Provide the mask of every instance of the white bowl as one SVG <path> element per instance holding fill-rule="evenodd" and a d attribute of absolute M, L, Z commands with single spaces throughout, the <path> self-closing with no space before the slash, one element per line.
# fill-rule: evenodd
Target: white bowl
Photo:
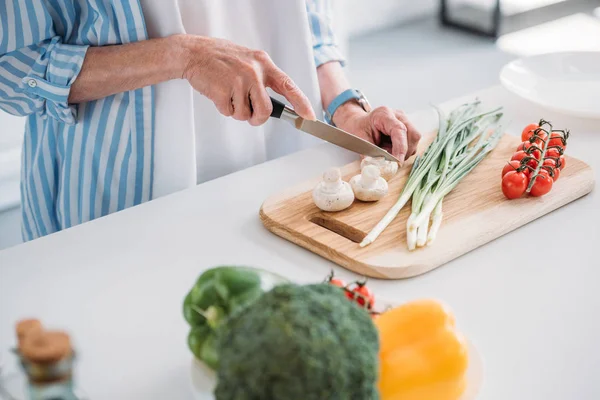
<path fill-rule="evenodd" d="M 600 118 L 600 52 L 564 52 L 532 56 L 513 61 L 505 66 L 500 73 L 500 80 L 504 87 L 516 94 L 530 101 L 550 110 L 585 118 Z"/>

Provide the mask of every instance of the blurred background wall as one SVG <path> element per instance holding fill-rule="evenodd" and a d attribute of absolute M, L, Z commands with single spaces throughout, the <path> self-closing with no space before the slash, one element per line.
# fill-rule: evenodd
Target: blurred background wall
<path fill-rule="evenodd" d="M 350 37 L 355 37 L 378 30 L 382 30 L 409 21 L 432 15 L 437 11 L 439 0 L 373 0 L 369 1 L 361 0 L 335 0 L 334 5 L 336 20 L 336 27 L 343 42 L 347 42 Z"/>

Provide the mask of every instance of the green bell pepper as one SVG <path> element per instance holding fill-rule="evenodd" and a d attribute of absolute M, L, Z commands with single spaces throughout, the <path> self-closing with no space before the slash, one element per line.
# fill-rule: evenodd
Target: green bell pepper
<path fill-rule="evenodd" d="M 258 270 L 253 270 L 249 268 L 222 266 L 205 271 L 198 279 L 185 298 L 183 305 L 183 314 L 191 328 L 188 337 L 188 345 L 195 357 L 204 362 L 212 369 L 216 369 L 218 362 L 218 356 L 216 348 L 216 341 L 217 331 L 231 313 L 245 307 L 260 297 L 263 293 L 261 286 L 261 277 Z"/>

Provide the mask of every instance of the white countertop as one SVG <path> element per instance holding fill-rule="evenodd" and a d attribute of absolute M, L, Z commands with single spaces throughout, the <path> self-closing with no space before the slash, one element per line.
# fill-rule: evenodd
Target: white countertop
<path fill-rule="evenodd" d="M 327 166 L 344 165 L 356 156 L 327 144 L 270 162 L 128 210 L 31 242 L 0 252 L 0 355 L 15 369 L 9 350 L 14 344 L 13 323 L 23 317 L 38 317 L 51 327 L 67 329 L 74 338 L 80 357 L 77 367 L 77 380 L 92 399 L 192 399 L 189 371 L 191 356 L 186 344 L 187 326 L 180 312 L 183 298 L 202 270 L 220 264 L 245 264 L 273 270 L 299 282 L 320 281 L 333 267 L 346 279 L 352 274 L 327 261 L 268 232 L 259 222 L 258 211 L 263 200 L 287 186 L 320 174 Z M 517 400 L 600 399 L 600 344 L 600 289 L 600 257 L 600 198 L 596 190 L 587 196 L 420 277 L 402 281 L 370 281 L 377 295 L 400 302 L 425 297 L 440 298 L 455 311 L 458 324 L 483 355 L 486 373 L 480 399 Z M 544 111 L 515 97 L 498 86 L 442 105 L 448 109 L 478 95 L 487 108 L 502 104 L 511 123 L 508 132 L 517 136 L 526 124 L 544 118 L 572 130 L 568 153 L 589 163 L 597 173 L 600 167 L 600 121 L 574 119 Z M 436 126 L 433 111 L 410 114 L 424 132 Z"/>

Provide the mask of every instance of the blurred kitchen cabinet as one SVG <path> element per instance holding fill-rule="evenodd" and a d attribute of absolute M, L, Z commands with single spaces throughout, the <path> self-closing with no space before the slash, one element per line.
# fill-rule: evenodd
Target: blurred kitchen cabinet
<path fill-rule="evenodd" d="M 501 18 L 500 0 L 441 0 L 440 11 L 440 18 L 443 25 L 458 28 L 476 34 L 493 37 L 497 37 L 499 33 Z"/>
<path fill-rule="evenodd" d="M 570 15 L 577 13 L 593 14 L 594 9 L 598 6 L 600 0 L 440 0 L 439 16 L 441 22 L 444 26 L 456 28 L 472 33 L 495 38 L 504 34 L 527 28 Z"/>

